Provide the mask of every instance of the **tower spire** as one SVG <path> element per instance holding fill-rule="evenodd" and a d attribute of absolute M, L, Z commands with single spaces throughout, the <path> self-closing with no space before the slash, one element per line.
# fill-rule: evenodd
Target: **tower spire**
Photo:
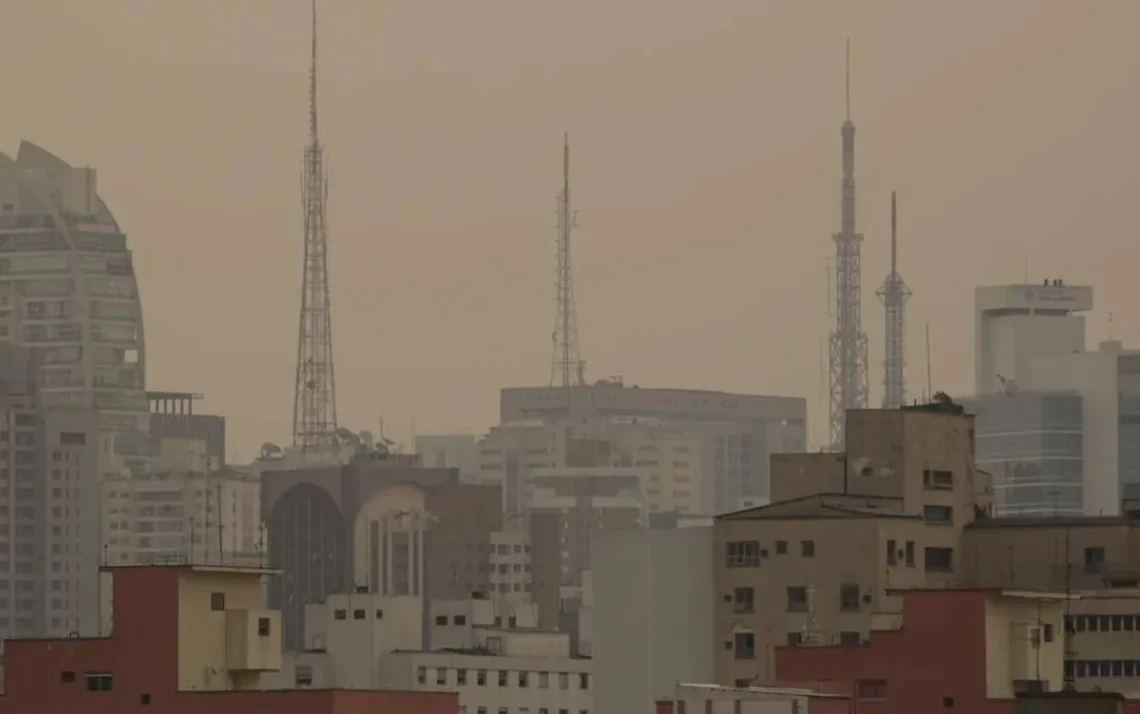
<path fill-rule="evenodd" d="M 572 208 L 570 188 L 570 151 L 567 132 L 564 136 L 563 159 L 563 186 L 558 198 L 558 228 L 556 248 L 557 258 L 555 330 L 553 336 L 554 347 L 551 370 L 551 386 L 569 387 L 583 384 L 585 363 L 581 358 L 578 338 L 572 274 L 571 249 L 571 233 L 576 224 L 576 215 Z"/>
<path fill-rule="evenodd" d="M 326 223 L 327 179 L 317 120 L 317 25 L 316 0 L 312 1 L 312 50 L 309 90 L 310 137 L 303 153 L 302 197 L 303 201 L 303 246 L 302 291 L 300 310 L 293 417 L 293 445 L 305 453 L 327 450 L 335 446 L 337 426 L 335 390 L 335 375 L 332 350 L 331 309 L 327 264 L 328 244 Z"/>
<path fill-rule="evenodd" d="M 897 207 L 896 194 L 892 190 L 891 199 L 891 265 L 890 272 L 877 293 L 884 307 L 885 315 L 884 390 L 883 407 L 888 409 L 902 407 L 906 402 L 904 366 L 905 345 L 904 340 L 905 318 L 905 304 L 911 293 L 898 271 L 897 260 Z"/>
<path fill-rule="evenodd" d="M 835 275 L 835 326 L 830 338 L 830 440 L 833 449 L 843 449 L 847 410 L 866 407 L 868 391 L 867 358 L 867 338 L 861 327 L 861 250 L 862 234 L 856 232 L 855 180 L 854 176 L 855 152 L 855 128 L 850 117 L 850 56 L 848 39 L 845 48 L 845 120 L 842 125 L 841 230 L 832 236 L 836 246 Z"/>

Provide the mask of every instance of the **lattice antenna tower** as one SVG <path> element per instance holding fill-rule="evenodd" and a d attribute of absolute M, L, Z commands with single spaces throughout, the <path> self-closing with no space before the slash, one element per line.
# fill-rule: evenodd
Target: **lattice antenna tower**
<path fill-rule="evenodd" d="M 563 186 L 557 200 L 557 233 L 556 246 L 557 262 L 556 285 L 556 311 L 550 384 L 567 388 L 584 384 L 585 363 L 581 358 L 577 326 L 572 272 L 571 245 L 572 230 L 577 226 L 576 213 L 572 208 L 570 189 L 570 155 L 568 135 L 564 135 L 563 168 Z"/>
<path fill-rule="evenodd" d="M 891 193 L 891 265 L 890 272 L 877 293 L 884 307 L 885 315 L 885 330 L 884 389 L 883 407 L 887 409 L 897 408 L 906 404 L 906 393 L 904 369 L 904 355 L 905 305 L 912 293 L 898 271 L 897 260 L 897 206 L 895 192 Z"/>
<path fill-rule="evenodd" d="M 334 367 L 332 345 L 331 306 L 327 266 L 328 246 L 326 211 L 328 184 L 323 150 L 318 131 L 317 79 L 317 19 L 316 0 L 312 1 L 311 67 L 309 81 L 309 141 L 303 153 L 302 199 L 303 203 L 303 242 L 302 293 L 300 311 L 293 419 L 293 444 L 303 452 L 320 451 L 335 446 L 337 426 Z"/>
<path fill-rule="evenodd" d="M 841 450 L 844 445 L 846 412 L 850 409 L 864 408 L 867 404 L 868 388 L 868 363 L 867 338 L 861 324 L 861 276 L 860 253 L 863 236 L 856 232 L 854 164 L 855 148 L 855 128 L 850 117 L 850 69 L 848 40 L 845 65 L 845 92 L 846 118 L 842 126 L 841 230 L 833 235 L 836 249 L 835 268 L 835 326 L 830 338 L 830 439 L 833 450 Z"/>

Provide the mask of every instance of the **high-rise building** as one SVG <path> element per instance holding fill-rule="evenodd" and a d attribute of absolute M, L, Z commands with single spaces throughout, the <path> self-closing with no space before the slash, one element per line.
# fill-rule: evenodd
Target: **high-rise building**
<path fill-rule="evenodd" d="M 169 439 L 176 438 L 201 440 L 205 442 L 210 469 L 220 469 L 226 465 L 226 422 L 223 416 L 195 413 L 193 404 L 202 398 L 201 394 L 178 392 L 167 392 L 147 391 L 147 398 L 150 404 L 150 426 L 152 438 L 161 439 Z"/>
<path fill-rule="evenodd" d="M 102 473 L 149 468 L 149 432 L 145 385 L 145 350 L 140 300 L 127 238 L 98 192 L 95 169 L 72 166 L 34 144 L 22 142 L 15 160 L 0 153 L 0 341 L 39 349 L 41 357 L 39 405 L 48 408 L 61 407 L 97 410 L 100 414 Z"/>
<path fill-rule="evenodd" d="M 769 455 L 806 449 L 806 402 L 805 398 L 749 395 L 711 391 L 626 387 L 619 381 L 600 381 L 592 385 L 567 388 L 510 388 L 501 390 L 501 428 L 519 431 L 523 426 L 563 421 L 574 422 L 598 418 L 628 417 L 630 422 L 643 419 L 657 420 L 673 430 L 671 439 L 688 442 L 699 454 L 699 473 L 693 474 L 705 491 L 698 502 L 712 513 L 723 513 L 769 498 Z M 542 455 L 530 450 L 541 450 L 548 445 L 524 443 L 517 447 L 500 449 L 499 461 L 484 461 L 481 471 L 493 471 L 492 463 L 499 463 L 507 474 L 503 494 L 511 496 L 510 474 L 526 472 L 528 461 L 543 462 Z M 668 460 L 695 463 L 680 451 L 677 458 Z"/>

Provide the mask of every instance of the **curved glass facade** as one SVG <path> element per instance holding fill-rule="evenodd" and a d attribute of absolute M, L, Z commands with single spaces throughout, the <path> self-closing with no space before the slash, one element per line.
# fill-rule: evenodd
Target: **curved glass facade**
<path fill-rule="evenodd" d="M 125 236 L 97 192 L 96 172 L 91 168 L 74 167 L 33 144 L 23 142 L 15 159 L 0 153 L 0 339 L 32 348 L 40 356 L 39 401 L 41 406 L 98 410 L 102 435 L 101 464 L 102 473 L 147 470 L 151 461 L 145 381 L 145 350 L 141 307 L 132 259 Z"/>

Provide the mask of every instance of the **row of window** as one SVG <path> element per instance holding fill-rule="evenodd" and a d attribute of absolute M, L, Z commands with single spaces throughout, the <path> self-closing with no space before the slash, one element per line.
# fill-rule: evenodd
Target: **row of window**
<path fill-rule="evenodd" d="M 492 670 L 491 673 L 499 688 L 507 688 L 513 685 L 521 689 L 536 687 L 540 689 L 551 689 L 551 672 L 542 671 L 538 672 L 522 671 L 513 672 L 516 676 L 512 678 L 510 670 Z M 435 669 L 433 682 L 438 686 L 467 686 L 469 682 L 468 670 L 464 668 L 453 669 L 440 667 Z M 569 691 L 573 673 L 555 672 L 557 679 L 557 688 Z M 474 682 L 476 686 L 488 686 L 489 670 L 475 670 Z M 587 691 L 590 687 L 590 673 L 577 673 L 578 690 Z M 429 667 L 418 667 L 416 676 L 418 684 L 427 684 Z M 454 678 L 450 675 L 454 671 Z"/>
<path fill-rule="evenodd" d="M 1130 614 L 1122 614 L 1118 615 L 1074 615 L 1065 618 L 1067 632 L 1140 632 L 1140 615 Z"/>
<path fill-rule="evenodd" d="M 733 652 L 734 659 L 741 660 L 750 660 L 756 658 L 756 637 L 754 633 L 748 632 L 738 632 L 733 634 L 733 639 L 725 641 L 725 650 Z M 864 643 L 864 639 L 861 633 L 857 631 L 842 631 L 826 644 L 847 648 L 861 647 Z M 795 647 L 806 644 L 804 631 L 788 631 L 786 635 L 786 646 Z"/>
<path fill-rule="evenodd" d="M 1065 665 L 1065 672 L 1067 677 L 1084 678 L 1105 678 L 1140 677 L 1140 660 L 1066 660 Z"/>

